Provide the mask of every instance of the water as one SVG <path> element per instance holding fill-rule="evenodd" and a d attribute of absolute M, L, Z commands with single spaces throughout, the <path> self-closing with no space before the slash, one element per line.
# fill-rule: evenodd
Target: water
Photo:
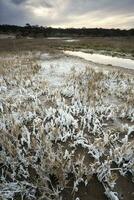
<path fill-rule="evenodd" d="M 132 69 L 134 70 L 134 60 L 130 59 L 126 59 L 117 57 L 114 57 L 106 55 L 99 54 L 93 53 L 95 54 L 80 52 L 82 51 L 64 51 L 65 54 L 75 56 L 80 57 L 86 60 L 101 64 L 108 65 L 116 66 L 125 68 Z"/>

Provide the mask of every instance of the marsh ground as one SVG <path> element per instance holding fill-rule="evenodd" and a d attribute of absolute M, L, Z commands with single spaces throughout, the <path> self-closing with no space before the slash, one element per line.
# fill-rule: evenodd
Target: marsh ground
<path fill-rule="evenodd" d="M 91 63 L 82 59 L 64 55 L 58 50 L 69 49 L 97 49 L 102 50 L 106 49 L 121 54 L 125 51 L 125 55 L 133 52 L 133 38 L 124 38 L 124 43 L 121 38 L 83 38 L 73 42 L 68 39 L 63 40 L 52 38 L 50 39 L 7 39 L 1 40 L 0 50 L 1 54 L 0 59 L 0 120 L 1 147 L 0 150 L 0 196 L 4 199 L 22 199 L 31 200 L 35 199 L 76 200 L 104 200 L 108 198 L 112 200 L 122 199 L 127 200 L 132 200 L 134 195 L 133 186 L 133 172 L 134 162 L 133 158 L 134 110 L 134 83 L 133 70 L 129 70 L 125 69 Z"/>
<path fill-rule="evenodd" d="M 39 51 L 44 51 L 48 52 L 48 50 L 53 52 L 54 51 L 58 49 L 85 49 L 102 50 L 106 50 L 107 52 L 111 51 L 124 54 L 126 53 L 132 54 L 130 55 L 134 56 L 134 37 L 90 37 L 86 38 L 63 38 L 59 39 L 53 38 L 46 39 L 48 38 L 32 38 L 12 39 L 0 39 L 0 52 L 6 51 L 4 52 L 21 51 L 25 50 L 34 51 L 32 50 Z"/>

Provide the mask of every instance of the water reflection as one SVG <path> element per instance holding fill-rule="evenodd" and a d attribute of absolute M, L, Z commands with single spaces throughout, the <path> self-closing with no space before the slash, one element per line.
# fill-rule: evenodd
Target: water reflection
<path fill-rule="evenodd" d="M 86 53 L 79 51 L 64 51 L 65 54 L 79 57 L 84 58 L 86 60 L 87 60 L 97 63 L 106 65 L 110 65 L 126 68 L 130 69 L 134 69 L 134 60 L 121 58 L 117 57 L 107 56 L 109 55 L 96 54 Z"/>

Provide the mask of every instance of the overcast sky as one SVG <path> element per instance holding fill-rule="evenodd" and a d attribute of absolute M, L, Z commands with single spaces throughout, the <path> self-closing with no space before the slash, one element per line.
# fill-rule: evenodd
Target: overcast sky
<path fill-rule="evenodd" d="M 27 23 L 34 25 L 38 24 L 38 25 L 58 27 L 91 27 L 114 28 L 118 28 L 125 29 L 134 28 L 134 0 L 0 0 L 0 24 L 9 24 L 24 25 Z"/>

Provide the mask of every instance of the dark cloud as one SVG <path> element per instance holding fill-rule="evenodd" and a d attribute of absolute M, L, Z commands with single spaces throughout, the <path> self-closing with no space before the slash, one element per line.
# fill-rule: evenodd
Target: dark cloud
<path fill-rule="evenodd" d="M 50 8 L 54 7 L 53 6 L 50 2 L 49 4 L 49 1 L 46 1 L 42 0 L 40 3 L 42 4 L 40 5 Z"/>
<path fill-rule="evenodd" d="M 26 2 L 28 0 L 10 0 L 15 4 L 21 4 Z"/>
<path fill-rule="evenodd" d="M 89 27 L 105 27 L 109 28 L 113 27 L 126 28 L 134 28 L 134 0 L 115 0 L 117 1 L 109 0 L 0 0 L 0 24 L 13 24 L 24 25 L 25 23 L 38 24 L 40 25 L 69 27 L 72 26 L 80 27 L 84 26 Z"/>
<path fill-rule="evenodd" d="M 29 16 L 28 10 L 26 9 L 25 11 L 21 5 L 14 6 L 14 4 L 11 4 L 9 0 L 6 1 L 6 4 L 4 0 L 1 0 L 0 5 L 0 24 L 11 24 L 24 25 L 27 21 L 32 22 L 32 21 Z"/>
<path fill-rule="evenodd" d="M 39 5 L 47 7 L 53 7 L 51 3 L 49 2 L 51 1 L 45 0 L 38 0 L 34 1 L 26 0 L 11 0 L 11 2 L 18 5 L 19 4 L 23 4 L 27 3 L 35 5 L 33 4 L 38 5 Z"/>

